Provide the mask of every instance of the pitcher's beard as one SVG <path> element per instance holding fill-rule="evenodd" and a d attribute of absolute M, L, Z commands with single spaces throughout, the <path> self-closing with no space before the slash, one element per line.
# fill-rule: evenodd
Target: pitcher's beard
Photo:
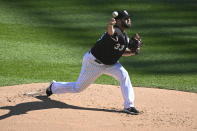
<path fill-rule="evenodd" d="M 128 24 L 124 21 L 122 21 L 122 27 L 126 28 L 127 29 L 131 27 L 131 24 Z"/>

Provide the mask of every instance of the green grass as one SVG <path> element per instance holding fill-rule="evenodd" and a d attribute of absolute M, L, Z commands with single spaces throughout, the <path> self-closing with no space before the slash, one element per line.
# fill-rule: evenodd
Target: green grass
<path fill-rule="evenodd" d="M 126 0 L 123 2 L 119 0 L 115 2 L 111 0 L 106 1 L 102 0 L 85 0 L 81 1 L 77 0 L 68 1 L 62 0 L 55 1 L 49 0 L 42 0 L 38 1 L 32 0 L 0 0 L 0 86 L 20 84 L 23 83 L 44 82 L 48 82 L 54 79 L 58 81 L 76 81 L 81 69 L 81 64 L 84 53 L 90 49 L 102 33 L 106 31 L 106 27 L 113 10 L 126 9 L 133 14 L 132 18 L 133 28 L 127 32 L 130 36 L 136 32 L 140 34 L 144 42 L 141 53 L 137 56 L 129 57 L 125 57 L 120 59 L 121 64 L 127 69 L 131 77 L 133 86 L 142 86 L 156 88 L 161 88 L 197 92 L 197 43 L 196 45 L 197 37 L 197 2 L 194 0 L 146 0 L 139 1 L 133 0 Z M 103 75 L 95 83 L 113 84 L 118 85 L 119 83 L 109 76 Z"/>

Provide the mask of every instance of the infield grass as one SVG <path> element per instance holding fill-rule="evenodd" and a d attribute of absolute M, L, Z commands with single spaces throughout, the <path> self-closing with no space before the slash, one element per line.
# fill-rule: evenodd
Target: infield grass
<path fill-rule="evenodd" d="M 81 1 L 77 0 L 68 1 L 62 0 L 55 1 L 49 0 L 42 0 L 38 1 L 32 0 L 0 0 L 0 86 L 39 82 L 48 82 L 52 80 L 63 81 L 76 81 L 81 69 L 81 64 L 84 53 L 88 51 L 102 34 L 106 31 L 106 27 L 111 16 L 112 11 L 121 9 L 125 9 L 133 14 L 132 18 L 133 28 L 127 32 L 130 36 L 137 32 L 140 34 L 144 42 L 141 52 L 138 56 L 124 57 L 120 59 L 121 64 L 127 69 L 131 77 L 133 86 L 140 86 L 156 88 L 162 88 L 179 90 L 197 92 L 197 34 L 197 2 L 194 0 L 146 0 L 139 1 L 133 0 L 127 0 L 123 2 L 119 0 L 115 2 L 111 0 L 106 1 L 102 0 L 85 0 Z M 117 85 L 120 84 L 111 77 L 103 75 L 95 83 L 113 84 Z"/>

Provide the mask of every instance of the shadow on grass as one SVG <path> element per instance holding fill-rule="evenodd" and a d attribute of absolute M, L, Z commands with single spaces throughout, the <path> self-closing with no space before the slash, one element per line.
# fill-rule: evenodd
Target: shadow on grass
<path fill-rule="evenodd" d="M 142 29 L 146 29 L 157 30 L 157 29 L 171 27 L 196 26 L 196 22 L 188 25 L 187 23 L 181 24 L 176 23 L 176 16 L 173 23 L 168 23 L 164 24 L 160 23 L 148 23 L 144 20 L 151 19 L 156 19 L 161 18 L 166 19 L 170 18 L 172 14 L 176 14 L 176 12 L 186 9 L 186 12 L 189 8 L 191 12 L 193 10 L 194 15 L 197 9 L 190 4 L 195 2 L 191 0 L 189 1 L 180 0 L 168 1 L 161 0 L 156 2 L 156 0 L 144 0 L 137 4 L 152 4 L 159 3 L 165 5 L 166 7 L 170 6 L 171 10 L 166 9 L 163 7 L 165 9 L 149 9 L 146 11 L 136 11 L 128 7 L 128 4 L 131 5 L 138 2 L 134 1 L 129 1 L 129 0 L 124 3 L 120 0 L 117 0 L 115 4 L 112 0 L 107 1 L 103 0 L 87 0 L 81 1 L 77 0 L 67 1 L 62 0 L 56 1 L 49 0 L 45 1 L 41 0 L 42 1 L 38 1 L 28 0 L 30 1 L 22 0 L 5 0 L 1 2 L 4 2 L 9 7 L 13 8 L 17 8 L 19 14 L 20 12 L 31 21 L 31 19 L 35 20 L 35 24 L 37 23 L 41 24 L 41 27 L 47 27 L 48 32 L 57 32 L 62 35 L 56 36 L 60 39 L 81 42 L 83 46 L 89 46 L 94 44 L 99 36 L 97 36 L 96 32 L 106 32 L 106 26 L 108 21 L 106 21 L 106 25 L 100 25 L 104 19 L 102 16 L 109 16 L 110 18 L 110 12 L 113 10 L 110 5 L 114 5 L 114 9 L 120 8 L 119 5 L 124 5 L 128 8 L 127 10 L 134 13 L 134 20 L 136 16 L 138 21 L 144 21 L 140 24 L 136 24 L 134 28 L 138 29 L 138 30 Z M 155 37 L 165 35 L 169 31 L 163 32 L 158 31 L 159 32 L 151 34 Z M 180 18 L 189 19 L 187 18 L 193 19 L 190 12 L 189 16 L 184 14 L 184 17 L 180 16 Z M 153 16 L 156 14 L 160 14 L 164 13 L 166 14 L 163 16 Z M 100 13 L 101 16 L 96 16 L 96 13 Z M 151 36 L 150 32 L 148 35 L 147 38 Z M 91 14 L 88 16 L 83 16 L 84 14 L 86 15 Z M 172 33 L 171 35 L 177 35 Z M 73 45 L 73 43 L 70 44 Z"/>
<path fill-rule="evenodd" d="M 108 112 L 123 113 L 123 111 L 117 110 L 106 109 L 92 108 L 76 106 L 67 104 L 59 101 L 53 100 L 52 100 L 46 96 L 36 96 L 37 99 L 42 100 L 40 101 L 30 102 L 17 104 L 16 106 L 8 106 L 0 107 L 0 109 L 10 110 L 10 112 L 4 115 L 2 115 L 0 116 L 0 120 L 5 119 L 12 116 L 16 115 L 20 115 L 25 114 L 29 111 L 41 110 L 46 109 L 60 108 L 61 109 L 67 109 L 84 110 L 95 111 Z"/>
<path fill-rule="evenodd" d="M 21 0 L 9 0 L 5 1 L 0 1 L 2 2 L 10 8 L 14 8 L 17 9 L 18 13 L 24 15 L 29 21 L 33 21 L 35 23 L 30 23 L 30 25 L 37 27 L 45 28 L 47 32 L 51 32 L 52 33 L 48 35 L 52 35 L 51 37 L 55 37 L 59 39 L 66 41 L 70 41 L 65 44 L 69 44 L 73 46 L 83 44 L 80 46 L 87 46 L 92 45 L 95 43 L 96 39 L 94 36 L 96 32 L 93 30 L 97 30 L 101 27 L 94 26 L 91 26 L 91 28 L 88 28 L 86 23 L 92 19 L 94 19 L 95 20 L 91 22 L 94 24 L 94 22 L 99 20 L 100 19 L 95 16 L 91 17 L 93 18 L 88 18 L 86 19 L 78 13 L 73 10 L 73 6 L 77 3 L 74 1 L 68 2 L 63 0 L 57 1 L 37 1 L 29 0 L 31 1 Z M 71 5 L 71 9 L 66 9 Z M 53 35 L 55 33 L 59 33 L 57 35 L 53 36 Z M 85 27 L 82 25 L 86 25 Z M 90 33 L 92 34 L 94 35 L 90 35 Z"/>
<path fill-rule="evenodd" d="M 165 49 L 164 51 L 168 51 L 169 49 L 172 56 L 172 60 L 163 60 L 161 56 L 160 60 L 151 60 L 147 61 L 143 60 L 138 61 L 138 60 L 123 61 L 122 64 L 124 64 L 128 67 L 132 67 L 140 70 L 146 73 L 154 73 L 163 74 L 168 73 L 172 74 L 172 73 L 176 74 L 180 73 L 189 74 L 197 73 L 197 69 L 192 65 L 197 64 L 197 60 L 195 59 L 197 50 L 194 39 L 191 39 L 191 37 L 195 37 L 196 30 L 191 28 L 197 26 L 193 16 L 196 16 L 196 12 L 197 8 L 195 8 L 196 0 L 166 0 L 144 0 L 139 2 L 128 0 L 125 3 L 120 0 L 115 1 L 117 2 L 102 0 L 94 0 L 96 1 L 88 0 L 81 1 L 77 0 L 67 1 L 63 0 L 55 1 L 49 0 L 45 1 L 43 0 L 39 1 L 29 0 L 30 1 L 22 0 L 5 0 L 1 1 L 8 5 L 12 8 L 17 8 L 19 12 L 17 13 L 22 13 L 31 20 L 33 18 L 37 23 L 41 24 L 41 27 L 46 27 L 46 30 L 50 32 L 56 32 L 60 35 L 54 36 L 65 41 L 72 46 L 86 46 L 90 47 L 95 43 L 98 37 L 96 33 L 106 31 L 106 25 L 100 25 L 104 19 L 102 16 L 108 16 L 113 9 L 118 9 L 125 6 L 128 11 L 134 13 L 134 22 L 137 21 L 135 26 L 133 27 L 137 30 L 151 30 L 147 33 L 143 33 L 145 35 L 141 37 L 149 38 L 150 43 L 143 42 L 149 45 Z M 132 4 L 144 4 L 149 6 L 152 8 L 147 8 L 147 10 L 142 11 L 137 8 L 136 9 L 132 7 Z M 183 53 L 191 55 L 181 59 L 173 58 L 173 55 L 178 55 Z M 158 50 L 163 57 L 165 57 L 165 53 L 160 49 L 154 49 Z M 171 20 L 163 23 L 158 21 L 159 19 L 164 20 Z M 188 31 L 181 31 L 183 27 L 184 28 L 192 29 Z M 94 15 L 97 13 L 102 15 L 99 17 Z M 186 20 L 186 23 L 181 22 L 179 21 Z M 176 31 L 170 31 L 174 29 L 175 27 Z M 158 41 L 154 38 L 161 39 Z M 180 27 L 180 31 L 176 29 Z M 146 46 L 142 47 L 146 50 Z M 184 65 L 182 67 L 177 64 Z M 148 56 L 150 53 L 146 53 Z M 152 18 L 153 22 L 150 21 Z M 188 38 L 181 38 L 186 37 Z"/>
<path fill-rule="evenodd" d="M 134 68 L 133 70 L 135 71 L 136 69 L 139 73 L 140 72 L 151 74 L 185 74 L 197 74 L 197 62 L 196 58 L 192 58 L 188 59 L 184 59 L 162 60 L 146 60 L 148 61 L 142 60 L 124 61 L 120 62 L 124 65 L 129 68 L 130 67 Z"/>

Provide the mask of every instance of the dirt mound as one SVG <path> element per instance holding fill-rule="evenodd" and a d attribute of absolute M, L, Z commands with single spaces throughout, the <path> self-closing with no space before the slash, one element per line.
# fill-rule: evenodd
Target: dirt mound
<path fill-rule="evenodd" d="M 81 93 L 53 95 L 48 99 L 45 95 L 45 88 L 49 85 L 46 83 L 37 83 L 35 84 L 28 84 L 4 87 L 0 87 L 0 127 L 2 131 L 14 130 L 15 131 L 27 130 L 32 131 L 39 131 L 70 130 L 68 131 L 77 130 L 93 131 L 98 130 L 113 130 L 118 131 L 122 130 L 127 131 L 133 130 L 140 131 L 180 131 L 197 131 L 197 94 L 170 90 L 156 89 L 138 87 L 134 88 L 136 97 L 135 102 L 135 107 L 143 113 L 139 115 L 129 115 L 122 112 L 123 104 L 123 100 L 119 86 L 103 85 L 93 84 Z"/>

